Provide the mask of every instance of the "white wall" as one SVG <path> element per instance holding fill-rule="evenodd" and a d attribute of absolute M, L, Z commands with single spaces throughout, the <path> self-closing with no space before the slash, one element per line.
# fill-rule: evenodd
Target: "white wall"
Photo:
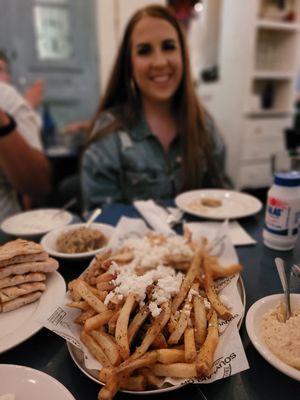
<path fill-rule="evenodd" d="M 99 62 L 99 72 L 100 90 L 102 94 L 106 85 L 110 72 L 118 47 L 119 41 L 122 35 L 124 27 L 131 16 L 136 10 L 148 4 L 166 4 L 166 0 L 96 0 L 96 15 L 98 40 Z"/>

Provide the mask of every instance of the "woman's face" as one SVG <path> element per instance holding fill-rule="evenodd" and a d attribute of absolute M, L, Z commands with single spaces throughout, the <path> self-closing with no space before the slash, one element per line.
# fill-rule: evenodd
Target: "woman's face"
<path fill-rule="evenodd" d="M 183 66 L 180 43 L 176 30 L 169 22 L 163 19 L 145 16 L 136 25 L 133 30 L 131 38 L 131 60 L 134 80 L 139 88 L 143 100 L 159 103 L 171 102 L 174 95 L 182 79 L 183 71 Z"/>

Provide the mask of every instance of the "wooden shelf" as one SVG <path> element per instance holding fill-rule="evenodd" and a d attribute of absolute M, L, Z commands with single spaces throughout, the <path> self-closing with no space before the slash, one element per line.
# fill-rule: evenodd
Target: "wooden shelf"
<path fill-rule="evenodd" d="M 285 31 L 291 32 L 300 30 L 300 25 L 299 23 L 291 22 L 283 22 L 270 20 L 264 19 L 259 19 L 256 24 L 257 28 L 266 29 Z"/>
<path fill-rule="evenodd" d="M 294 72 L 286 71 L 280 71 L 264 70 L 260 70 L 262 71 L 255 70 L 253 74 L 253 79 L 258 79 L 262 80 L 266 79 L 279 80 L 293 80 L 295 75 L 295 73 Z"/>

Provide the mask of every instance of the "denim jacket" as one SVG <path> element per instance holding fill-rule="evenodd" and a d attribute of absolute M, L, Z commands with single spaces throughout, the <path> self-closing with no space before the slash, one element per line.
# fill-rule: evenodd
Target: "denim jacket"
<path fill-rule="evenodd" d="M 141 200 L 152 198 L 172 198 L 179 193 L 182 188 L 183 176 L 180 135 L 177 135 L 171 144 L 167 154 L 158 139 L 150 130 L 145 119 L 141 118 L 134 126 L 125 128 L 106 135 L 97 141 L 91 143 L 84 153 L 82 160 L 81 177 L 82 191 L 84 207 L 88 209 L 110 202 L 121 202 L 130 203 L 137 199 Z M 207 128 L 213 144 L 214 156 L 220 169 L 223 170 L 224 158 L 224 145 L 211 120 L 208 120 Z M 199 183 L 199 187 L 214 187 L 213 178 L 209 173 L 205 160 L 202 161 L 203 169 Z M 107 112 L 102 114 L 96 124 L 93 133 L 97 132 L 113 120 L 113 116 Z"/>

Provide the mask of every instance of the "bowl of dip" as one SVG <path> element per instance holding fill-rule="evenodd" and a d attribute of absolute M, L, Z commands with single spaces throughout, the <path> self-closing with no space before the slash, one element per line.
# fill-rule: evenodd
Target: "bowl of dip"
<path fill-rule="evenodd" d="M 50 231 L 67 225 L 71 222 L 73 218 L 72 214 L 67 211 L 55 208 L 51 209 L 38 209 L 30 211 L 18 213 L 4 220 L 1 225 L 1 228 L 3 232 L 9 235 L 27 239 L 41 236 Z"/>
<path fill-rule="evenodd" d="M 281 303 L 284 303 L 284 294 L 276 294 L 270 296 L 264 297 L 253 304 L 248 311 L 246 318 L 246 327 L 250 340 L 256 349 L 272 366 L 293 379 L 300 381 L 300 294 L 291 294 L 291 302 L 292 316 L 284 323 L 282 312 Z"/>
<path fill-rule="evenodd" d="M 51 256 L 63 259 L 79 260 L 91 258 L 100 252 L 105 251 L 110 240 L 115 230 L 113 226 L 101 223 L 92 223 L 90 227 L 86 229 L 86 223 L 76 223 L 53 230 L 43 236 L 40 243 L 43 247 Z"/>

